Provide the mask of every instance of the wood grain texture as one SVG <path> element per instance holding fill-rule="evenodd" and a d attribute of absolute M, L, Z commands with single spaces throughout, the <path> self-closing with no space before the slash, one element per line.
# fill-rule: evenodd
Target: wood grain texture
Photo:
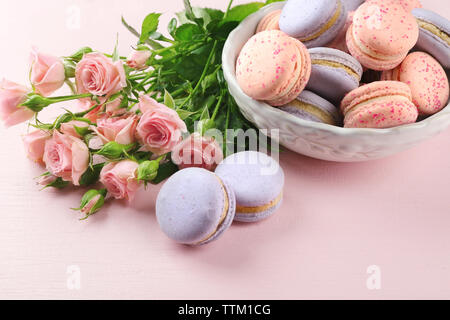
<path fill-rule="evenodd" d="M 27 130 L 24 125 L 8 130 L 0 127 L 0 298 L 61 299 L 184 299 L 209 298 L 213 299 L 412 298 L 450 298 L 450 201 L 450 130 L 414 149 L 384 160 L 358 164 L 328 163 L 285 152 L 281 156 L 281 163 L 286 173 L 285 199 L 282 209 L 269 220 L 254 225 L 236 224 L 218 241 L 203 248 L 188 248 L 174 244 L 163 235 L 157 225 L 154 212 L 154 203 L 159 187 L 153 187 L 141 192 L 131 206 L 121 202 L 109 204 L 103 211 L 86 222 L 78 222 L 79 215 L 68 208 L 77 206 L 81 192 L 40 191 L 32 179 L 44 170 L 27 160 L 19 136 Z M 146 1 L 131 0 L 125 6 L 122 1 L 74 1 L 82 9 L 81 30 L 66 30 L 64 18 L 67 8 L 73 2 L 44 0 L 37 3 L 21 0 L 0 4 L 0 39 L 14 49 L 0 51 L 0 74 L 20 83 L 26 81 L 26 62 L 30 45 L 37 44 L 46 51 L 62 55 L 68 54 L 67 50 L 89 44 L 101 50 L 112 51 L 116 30 L 120 30 L 120 50 L 125 55 L 134 39 L 120 28 L 120 13 L 133 22 L 141 21 L 148 11 L 172 12 L 181 9 L 181 1 L 169 0 L 162 4 Z M 371 265 L 378 265 L 382 273 L 382 290 L 367 290 L 367 267 Z M 79 266 L 81 273 L 81 290 L 69 290 L 67 286 L 67 267 Z M 437 8 L 448 16 L 450 8 L 447 1 L 426 1 L 426 8 Z M 225 0 L 205 1 L 192 0 L 194 4 L 225 7 Z M 48 118 L 55 114 L 53 109 L 45 113 Z M 39 6 L 40 18 L 34 14 Z"/>

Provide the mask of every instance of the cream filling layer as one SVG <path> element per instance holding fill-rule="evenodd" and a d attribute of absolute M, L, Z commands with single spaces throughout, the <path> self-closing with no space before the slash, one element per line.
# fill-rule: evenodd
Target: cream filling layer
<path fill-rule="evenodd" d="M 389 61 L 396 60 L 401 58 L 406 55 L 404 53 L 396 55 L 383 55 L 375 52 L 366 47 L 356 35 L 354 30 L 356 29 L 352 28 L 352 39 L 357 47 L 365 54 L 373 58 L 375 58 L 381 60 Z"/>
<path fill-rule="evenodd" d="M 311 36 L 306 38 L 300 38 L 298 39 L 304 42 L 312 40 L 317 38 L 331 28 L 335 23 L 337 21 L 341 14 L 342 9 L 342 5 L 341 1 L 338 1 L 338 7 L 334 15 L 333 16 L 318 32 Z"/>
<path fill-rule="evenodd" d="M 296 99 L 289 104 L 289 106 L 292 106 L 298 109 L 306 112 L 310 114 L 311 114 L 325 123 L 330 125 L 334 125 L 335 121 L 333 117 L 327 112 L 311 104 L 306 103 L 298 100 Z"/>
<path fill-rule="evenodd" d="M 342 69 L 347 73 L 354 78 L 359 82 L 361 80 L 360 77 L 354 70 L 347 66 L 343 64 L 333 61 L 326 60 L 314 59 L 313 61 L 312 59 L 312 64 L 318 65 L 329 66 L 329 67 Z"/>
<path fill-rule="evenodd" d="M 281 194 L 275 199 L 269 203 L 265 205 L 261 206 L 253 207 L 237 206 L 237 212 L 240 214 L 253 214 L 263 212 L 274 207 L 279 204 L 283 196 L 283 193 L 279 193 Z"/>
<path fill-rule="evenodd" d="M 440 29 L 436 26 L 423 20 L 419 19 L 417 19 L 419 26 L 419 27 L 428 31 L 442 39 L 444 41 L 450 46 L 450 37 L 447 33 Z"/>

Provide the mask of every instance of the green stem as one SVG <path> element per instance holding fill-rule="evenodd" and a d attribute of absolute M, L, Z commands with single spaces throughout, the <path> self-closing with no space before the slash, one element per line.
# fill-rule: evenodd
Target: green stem
<path fill-rule="evenodd" d="M 76 100 L 84 98 L 89 98 L 93 96 L 92 94 L 88 93 L 84 94 L 73 95 L 65 96 L 53 97 L 45 98 L 51 101 L 53 103 L 55 103 L 67 101 Z"/>
<path fill-rule="evenodd" d="M 180 109 L 185 106 L 199 89 L 203 80 L 206 77 L 208 69 L 209 69 L 211 61 L 215 53 L 218 44 L 218 40 L 215 40 L 210 54 L 207 60 L 201 76 L 197 84 L 191 93 L 177 109 L 180 108 Z"/>
<path fill-rule="evenodd" d="M 215 108 L 215 109 L 211 118 L 212 121 L 214 121 L 218 113 L 220 106 L 221 105 L 225 95 L 224 95 L 223 91 L 221 95 L 222 96 L 220 96 Z"/>
<path fill-rule="evenodd" d="M 234 0 L 230 0 L 226 11 L 224 15 L 224 18 L 223 19 L 227 18 L 228 14 L 230 10 Z"/>
<path fill-rule="evenodd" d="M 70 89 L 71 90 L 72 94 L 76 94 L 76 89 L 74 85 L 71 81 L 67 79 L 66 81 L 65 79 L 65 82 L 68 86 Z"/>

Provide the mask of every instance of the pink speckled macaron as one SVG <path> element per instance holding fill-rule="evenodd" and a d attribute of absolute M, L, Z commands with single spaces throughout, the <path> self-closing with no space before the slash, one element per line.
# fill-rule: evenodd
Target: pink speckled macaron
<path fill-rule="evenodd" d="M 412 13 L 408 12 L 397 2 L 393 2 L 388 4 L 383 0 L 372 0 L 360 6 L 355 12 L 352 25 L 348 28 L 346 39 L 348 48 L 351 54 L 364 66 L 370 69 L 382 71 L 392 69 L 399 65 L 417 42 L 419 34 L 418 24 Z"/>
<path fill-rule="evenodd" d="M 367 0 L 366 2 L 374 3 L 378 2 L 384 2 L 386 6 L 388 6 L 393 3 L 396 4 L 400 4 L 406 11 L 411 12 L 413 9 L 418 8 L 422 8 L 422 5 L 420 1 L 418 0 Z"/>
<path fill-rule="evenodd" d="M 257 27 L 256 33 L 258 33 L 262 31 L 271 30 L 280 30 L 279 25 L 279 21 L 281 14 L 282 10 L 280 9 L 281 10 L 276 10 L 271 12 L 264 17 L 260 22 Z"/>
<path fill-rule="evenodd" d="M 345 96 L 341 104 L 341 110 L 345 117 L 344 124 L 344 128 L 389 128 L 407 124 L 414 123 L 418 117 L 418 111 L 412 100 L 410 87 L 402 82 L 394 81 L 378 81 L 360 87 L 352 91 Z"/>
<path fill-rule="evenodd" d="M 447 76 L 443 68 L 433 57 L 426 53 L 422 52 L 415 52 L 408 55 L 402 63 L 396 68 L 382 73 L 382 80 L 391 80 L 400 81 L 409 85 L 412 93 L 412 99 L 419 111 L 420 115 L 430 115 L 440 111 L 446 106 L 449 98 L 449 84 Z"/>
<path fill-rule="evenodd" d="M 311 71 L 311 60 L 307 48 L 298 40 L 293 38 L 278 30 L 271 30 L 258 33 L 248 40 L 244 46 L 237 60 L 236 73 L 237 80 L 242 90 L 251 98 L 264 101 L 273 106 L 281 106 L 295 99 L 304 89 L 310 77 Z"/>

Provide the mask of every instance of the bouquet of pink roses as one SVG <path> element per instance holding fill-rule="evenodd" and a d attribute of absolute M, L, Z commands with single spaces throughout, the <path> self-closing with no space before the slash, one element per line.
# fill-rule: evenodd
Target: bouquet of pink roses
<path fill-rule="evenodd" d="M 69 185 L 80 187 L 97 186 L 84 194 L 80 207 L 85 219 L 100 210 L 107 198 L 132 200 L 138 188 L 149 183 L 158 184 L 181 168 L 196 166 L 212 170 L 223 158 L 223 154 L 233 152 L 228 147 L 228 141 L 233 140 L 233 136 L 227 136 L 227 129 L 247 129 L 252 127 L 240 114 L 223 78 L 221 66 L 221 52 L 228 34 L 248 15 L 262 7 L 264 3 L 252 3 L 232 8 L 232 0 L 226 12 L 205 8 L 192 8 L 189 1 L 184 0 L 185 10 L 169 23 L 168 38 L 157 31 L 160 14 L 152 13 L 147 16 L 142 25 L 142 31 L 138 32 L 123 20 L 124 25 L 140 39 L 129 57 L 121 57 L 116 50 L 111 54 L 97 52 L 87 47 L 63 58 L 45 54 L 35 49 L 31 53 L 30 88 L 5 80 L 0 81 L 0 116 L 7 127 L 27 121 L 32 129 L 23 138 L 30 159 L 43 164 L 47 170 L 39 178 L 39 184 L 45 187 L 64 188 Z M 39 118 L 39 113 L 53 104 L 76 100 L 77 112 L 66 110 L 51 123 L 42 123 Z M 61 96 L 52 95 L 65 84 L 71 89 L 73 95 Z M 207 134 L 208 130 L 215 129 L 226 133 L 219 138 Z"/>

